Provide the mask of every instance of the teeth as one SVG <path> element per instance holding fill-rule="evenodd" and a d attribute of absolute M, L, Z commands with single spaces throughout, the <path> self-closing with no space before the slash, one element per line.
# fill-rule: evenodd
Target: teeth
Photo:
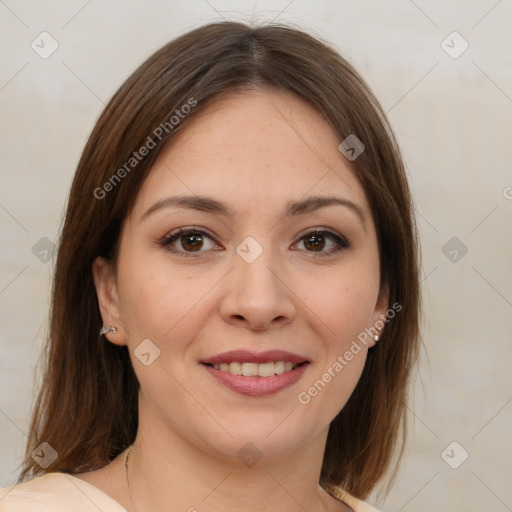
<path fill-rule="evenodd" d="M 241 363 L 237 362 L 231 362 L 229 365 L 229 372 L 234 375 L 241 375 L 242 373 L 242 367 Z"/>
<path fill-rule="evenodd" d="M 257 372 L 258 376 L 263 377 L 269 377 L 275 375 L 275 366 L 273 362 L 267 362 L 269 363 L 259 364 L 257 366 Z"/>
<path fill-rule="evenodd" d="M 284 373 L 293 370 L 296 365 L 292 362 L 276 361 L 277 362 L 257 363 L 244 363 L 236 362 L 216 364 L 213 365 L 214 368 L 221 371 L 228 372 L 234 375 L 242 375 L 248 377 L 258 376 L 261 377 L 270 377 Z"/>
<path fill-rule="evenodd" d="M 257 376 L 258 372 L 258 363 L 242 363 L 241 367 L 241 371 L 243 376 Z"/>

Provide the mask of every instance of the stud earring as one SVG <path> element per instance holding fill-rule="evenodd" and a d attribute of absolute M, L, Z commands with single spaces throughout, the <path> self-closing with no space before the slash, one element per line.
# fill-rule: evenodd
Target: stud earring
<path fill-rule="evenodd" d="M 100 336 L 106 334 L 110 332 L 115 333 L 116 333 L 116 328 L 111 326 L 103 326 L 100 331 Z"/>
<path fill-rule="evenodd" d="M 374 336 L 373 334 L 373 338 L 376 343 L 379 339 L 379 335 L 375 334 Z"/>

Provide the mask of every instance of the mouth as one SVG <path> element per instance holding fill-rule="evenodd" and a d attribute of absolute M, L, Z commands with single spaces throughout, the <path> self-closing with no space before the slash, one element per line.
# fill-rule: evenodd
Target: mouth
<path fill-rule="evenodd" d="M 222 372 L 229 372 L 231 375 L 249 377 L 259 377 L 266 378 L 292 371 L 298 367 L 307 363 L 306 361 L 302 363 L 298 364 L 288 361 L 280 361 L 261 363 L 243 362 L 233 361 L 229 363 L 211 364 L 206 363 L 206 365 Z"/>
<path fill-rule="evenodd" d="M 310 363 L 306 358 L 288 352 L 275 350 L 259 353 L 244 351 L 233 351 L 221 354 L 199 362 L 216 381 L 237 393 L 249 396 L 264 396 L 278 392 L 294 384 L 299 380 Z"/>

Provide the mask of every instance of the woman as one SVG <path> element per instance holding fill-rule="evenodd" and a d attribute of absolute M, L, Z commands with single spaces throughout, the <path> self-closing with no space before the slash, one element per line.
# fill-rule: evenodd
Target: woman
<path fill-rule="evenodd" d="M 362 501 L 393 468 L 403 449 L 407 384 L 417 356 L 419 297 L 417 241 L 407 180 L 395 139 L 378 102 L 353 68 L 329 46 L 298 30 L 282 26 L 250 27 L 240 23 L 226 22 L 204 26 L 179 37 L 152 55 L 120 88 L 101 115 L 85 147 L 72 185 L 56 266 L 45 377 L 35 410 L 20 483 L 1 492 L 2 511 L 32 510 L 187 511 L 267 510 L 358 511 L 375 510 Z"/>

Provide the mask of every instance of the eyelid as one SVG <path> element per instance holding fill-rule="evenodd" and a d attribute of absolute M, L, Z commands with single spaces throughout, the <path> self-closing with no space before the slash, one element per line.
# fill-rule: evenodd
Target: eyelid
<path fill-rule="evenodd" d="M 345 238 L 341 234 L 334 230 L 330 228 L 319 226 L 317 227 L 313 227 L 307 228 L 299 233 L 297 236 L 300 239 L 309 234 L 314 233 L 322 233 L 326 232 L 332 235 L 342 238 Z"/>
<path fill-rule="evenodd" d="M 160 242 L 166 242 L 178 235 L 182 235 L 186 234 L 190 232 L 206 235 L 215 241 L 215 236 L 205 229 L 194 226 L 187 226 L 183 227 L 177 228 L 167 233 Z"/>

